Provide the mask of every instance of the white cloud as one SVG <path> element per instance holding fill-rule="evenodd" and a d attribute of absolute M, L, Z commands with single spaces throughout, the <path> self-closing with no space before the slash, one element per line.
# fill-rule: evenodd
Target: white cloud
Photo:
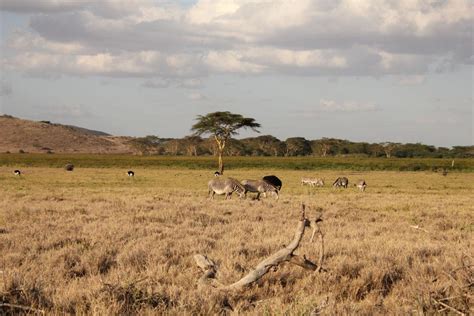
<path fill-rule="evenodd" d="M 319 111 L 328 112 L 363 112 L 376 111 L 380 109 L 377 106 L 371 103 L 361 103 L 353 101 L 338 102 L 334 100 L 329 100 L 323 99 L 320 100 Z"/>
<path fill-rule="evenodd" d="M 7 54 L 3 63 L 18 71 L 62 74 L 175 78 L 200 78 L 215 73 L 226 73 L 250 75 L 272 73 L 318 76 L 381 76 L 392 74 L 413 78 L 422 78 L 432 69 L 439 71 L 451 71 L 458 66 L 473 63 L 472 41 L 473 3 L 469 0 L 421 1 L 342 0 L 338 1 L 317 0 L 286 1 L 228 0 L 201 0 L 191 7 L 183 7 L 170 3 L 142 0 L 67 1 L 53 0 L 36 1 L 4 0 L 1 5 L 2 10 L 31 13 L 30 29 L 11 33 L 4 49 Z"/>
<path fill-rule="evenodd" d="M 221 52 L 215 51 L 210 51 L 205 58 L 205 62 L 208 67 L 213 70 L 217 72 L 234 73 L 261 73 L 265 66 L 250 62 L 244 60 L 244 56 L 241 52 L 237 51 L 225 51 Z"/>
<path fill-rule="evenodd" d="M 194 92 L 190 94 L 189 94 L 188 98 L 191 100 L 196 101 L 202 101 L 207 99 L 208 98 L 204 95 L 198 92 Z"/>

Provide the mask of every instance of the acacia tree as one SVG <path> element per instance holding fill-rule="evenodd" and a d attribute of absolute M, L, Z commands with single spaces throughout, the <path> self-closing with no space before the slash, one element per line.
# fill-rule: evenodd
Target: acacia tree
<path fill-rule="evenodd" d="M 380 144 L 382 146 L 383 150 L 384 151 L 387 158 L 391 158 L 392 152 L 401 144 L 397 143 L 389 142 L 385 142 Z"/>
<path fill-rule="evenodd" d="M 219 171 L 222 175 L 224 171 L 224 166 L 222 157 L 227 143 L 234 135 L 238 135 L 238 130 L 242 128 L 251 128 L 254 132 L 260 132 L 256 129 L 262 125 L 254 121 L 256 120 L 252 118 L 246 118 L 239 114 L 235 114 L 228 111 L 223 112 L 216 112 L 210 113 L 204 116 L 200 115 L 196 117 L 197 123 L 193 125 L 191 129 L 194 133 L 195 136 L 200 136 L 206 134 L 210 134 L 216 142 L 218 151 L 218 159 Z"/>

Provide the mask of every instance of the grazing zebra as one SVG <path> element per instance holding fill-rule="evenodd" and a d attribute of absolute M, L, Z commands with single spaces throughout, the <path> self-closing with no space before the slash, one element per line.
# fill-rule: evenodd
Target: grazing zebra
<path fill-rule="evenodd" d="M 127 173 L 129 177 L 134 177 L 135 173 L 133 172 L 135 171 L 129 170 Z"/>
<path fill-rule="evenodd" d="M 245 188 L 245 196 L 247 192 L 253 192 L 257 193 L 257 200 L 259 200 L 260 195 L 262 192 L 266 198 L 266 192 L 270 192 L 275 196 L 278 201 L 279 197 L 278 189 L 274 186 L 268 182 L 264 180 L 245 180 L 241 181 L 241 183 Z"/>
<path fill-rule="evenodd" d="M 355 183 L 354 186 L 356 186 L 360 191 L 364 192 L 367 186 L 366 182 L 364 182 L 366 181 L 362 179 L 358 181 L 356 185 Z"/>
<path fill-rule="evenodd" d="M 225 199 L 230 199 L 233 192 L 236 192 L 242 199 L 245 195 L 246 189 L 241 185 L 238 180 L 232 178 L 228 178 L 224 179 L 218 177 L 214 179 L 208 182 L 209 195 L 209 199 L 214 199 L 214 195 L 216 194 L 220 195 L 225 194 Z"/>
<path fill-rule="evenodd" d="M 308 185 L 312 186 L 312 182 L 313 183 L 311 178 L 301 178 L 301 185 Z"/>
<path fill-rule="evenodd" d="M 346 177 L 338 177 L 333 184 L 333 187 L 338 188 L 336 187 L 340 187 L 347 188 L 348 187 L 349 181 Z"/>
<path fill-rule="evenodd" d="M 14 170 L 13 174 L 14 172 L 14 175 L 19 176 L 21 175 L 21 171 L 19 170 Z"/>
<path fill-rule="evenodd" d="M 319 178 L 302 178 L 301 180 L 301 184 L 303 185 L 307 185 L 320 187 L 324 186 L 324 180 Z"/>
<path fill-rule="evenodd" d="M 281 190 L 282 186 L 282 181 L 277 177 L 273 175 L 268 175 L 270 176 L 265 176 L 264 175 L 263 180 L 272 185 L 279 191 Z"/>

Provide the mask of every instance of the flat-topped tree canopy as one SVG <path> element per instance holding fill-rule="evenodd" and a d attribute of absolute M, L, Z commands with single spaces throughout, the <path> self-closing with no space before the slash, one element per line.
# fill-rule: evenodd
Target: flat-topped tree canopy
<path fill-rule="evenodd" d="M 193 125 L 191 129 L 195 135 L 211 134 L 220 138 L 227 138 L 238 134 L 238 130 L 242 128 L 251 128 L 254 132 L 260 132 L 256 129 L 262 125 L 254 121 L 256 120 L 252 118 L 246 118 L 239 114 L 235 114 L 228 111 L 223 112 L 216 112 L 210 113 L 204 116 L 199 114 L 197 117 L 197 123 Z"/>
<path fill-rule="evenodd" d="M 223 167 L 222 155 L 227 141 L 233 136 L 238 134 L 238 130 L 242 128 L 249 128 L 256 132 L 260 132 L 256 129 L 262 126 L 252 118 L 243 117 L 242 115 L 233 113 L 226 111 L 221 112 L 219 111 L 203 115 L 198 115 L 196 119 L 197 123 L 194 124 L 191 129 L 194 133 L 195 136 L 200 136 L 204 134 L 209 134 L 213 136 L 217 144 L 219 157 L 219 170 L 221 174 L 223 174 L 224 166 Z"/>

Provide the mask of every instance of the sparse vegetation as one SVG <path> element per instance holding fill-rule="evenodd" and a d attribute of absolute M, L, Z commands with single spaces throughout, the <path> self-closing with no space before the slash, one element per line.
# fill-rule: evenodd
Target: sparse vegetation
<path fill-rule="evenodd" d="M 437 172 L 445 169 L 450 172 L 467 172 L 474 171 L 474 159 L 456 159 L 456 164 L 451 168 L 452 159 L 428 158 L 389 158 L 345 157 L 226 157 L 227 169 L 240 169 L 244 168 L 255 169 L 300 170 L 325 170 L 329 169 L 346 170 L 381 170 Z M 73 161 L 75 166 L 79 168 L 130 168 L 131 166 L 153 168 L 177 168 L 214 170 L 216 165 L 214 156 L 202 156 L 198 157 L 184 156 L 148 156 L 77 154 L 61 154 L 57 153 L 53 155 L 35 154 L 8 154 L 0 153 L 0 166 L 43 167 L 50 167 L 61 168 L 67 163 Z"/>
<path fill-rule="evenodd" d="M 445 177 L 433 172 L 370 172 L 314 170 L 279 170 L 263 167 L 252 169 L 228 169 L 228 175 L 239 179 L 254 178 L 274 172 L 285 182 L 279 202 L 270 198 L 259 201 L 237 199 L 208 201 L 206 183 L 213 176 L 211 171 L 177 168 L 134 168 L 138 176 L 131 180 L 121 168 L 79 168 L 70 174 L 59 168 L 27 167 L 22 178 L 11 176 L 11 167 L 0 167 L 0 274 L 0 313 L 4 313 L 91 314 L 210 314 L 235 312 L 245 314 L 398 314 L 471 313 L 473 272 L 472 244 L 474 211 L 471 194 L 474 188 L 473 173 L 454 172 Z M 306 201 L 308 217 L 314 218 L 317 213 L 322 212 L 325 243 L 324 273 L 316 273 L 288 264 L 281 265 L 244 291 L 219 292 L 197 288 L 197 281 L 202 273 L 195 265 L 193 255 L 206 253 L 219 265 L 218 279 L 227 285 L 249 272 L 256 264 L 292 239 L 301 201 Z M 329 187 L 313 188 L 300 185 L 301 176 L 317 176 L 328 180 L 345 175 L 352 181 L 362 176 L 369 183 L 366 192 L 362 193 L 352 187 L 346 190 L 335 190 Z M 296 254 L 317 258 L 320 249 L 305 238 Z M 79 167 L 85 159 L 73 159 Z M 57 155 L 42 155 L 55 160 Z"/>

